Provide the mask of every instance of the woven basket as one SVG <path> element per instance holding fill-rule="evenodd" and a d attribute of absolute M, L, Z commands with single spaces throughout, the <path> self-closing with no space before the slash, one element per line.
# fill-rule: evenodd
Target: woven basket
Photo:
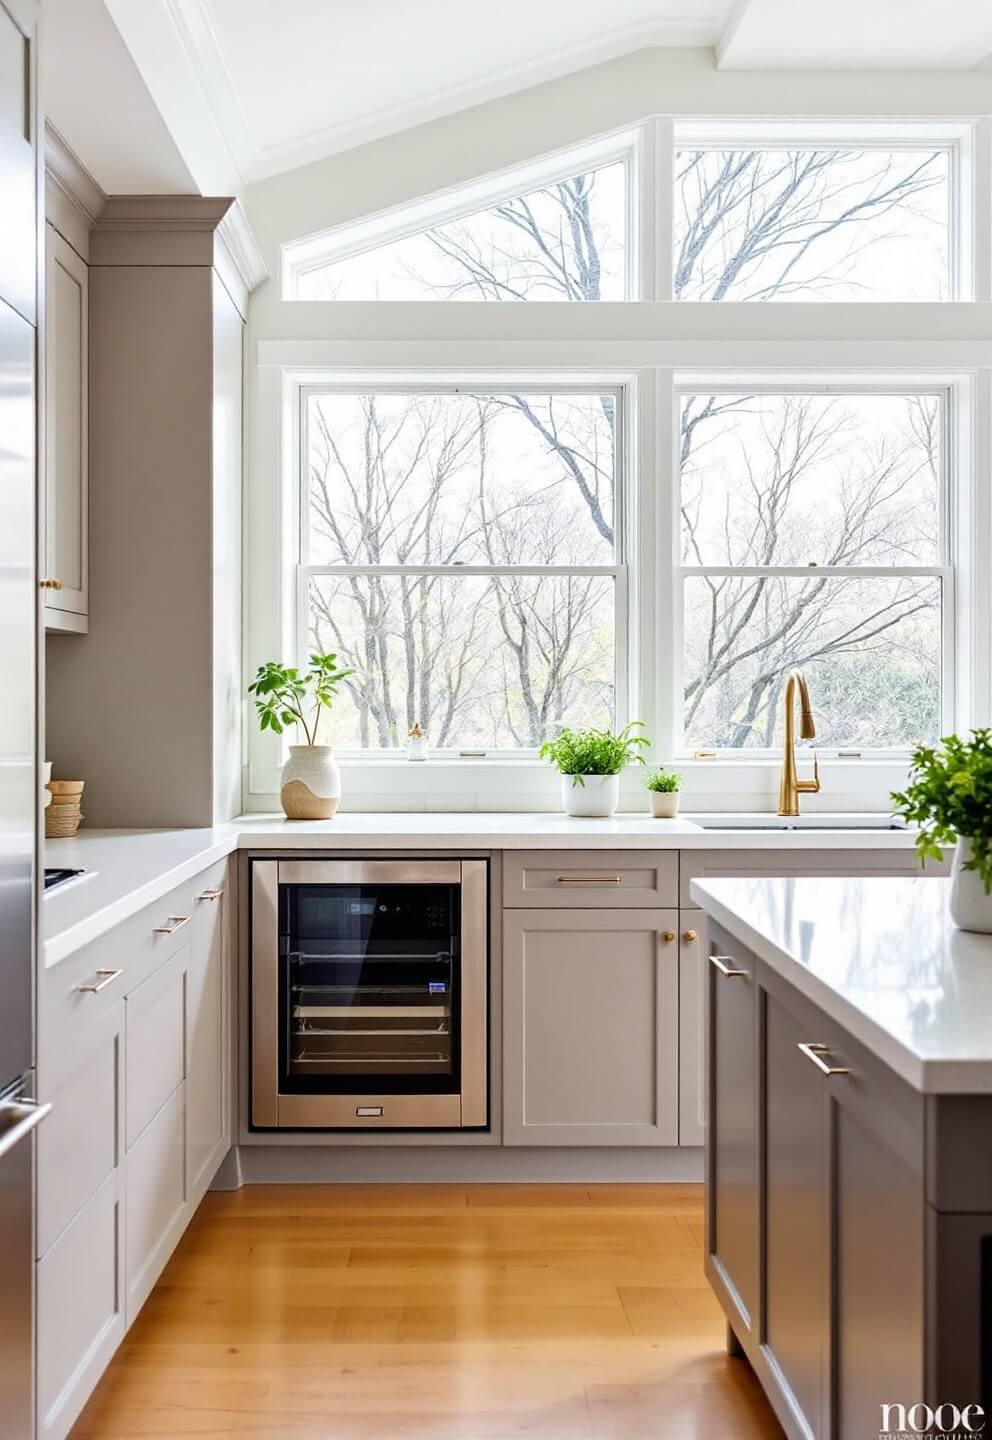
<path fill-rule="evenodd" d="M 76 835 L 83 817 L 79 804 L 59 804 L 54 803 L 45 810 L 45 834 L 47 839 L 72 837 Z"/>
<path fill-rule="evenodd" d="M 44 811 L 46 839 L 68 838 L 76 835 L 83 817 L 81 810 L 82 793 L 85 782 L 78 780 L 54 780 L 47 783 L 46 788 L 51 795 L 51 802 Z"/>

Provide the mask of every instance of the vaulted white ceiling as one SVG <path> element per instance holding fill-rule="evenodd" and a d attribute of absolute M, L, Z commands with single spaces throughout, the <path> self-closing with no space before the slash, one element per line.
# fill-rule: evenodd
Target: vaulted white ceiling
<path fill-rule="evenodd" d="M 139 73 L 200 188 L 228 189 L 646 46 L 713 46 L 719 67 L 727 70 L 964 69 L 992 64 L 992 0 L 715 0 L 488 0 L 48 0 L 49 30 L 65 16 L 105 7 L 126 47 L 128 63 Z M 66 111 L 82 109 L 72 95 L 74 43 L 65 42 L 57 101 Z M 107 107 L 118 124 L 117 149 L 131 141 L 120 106 Z M 77 86 L 85 80 L 86 66 L 75 68 Z M 136 110 L 152 125 L 143 103 Z"/>

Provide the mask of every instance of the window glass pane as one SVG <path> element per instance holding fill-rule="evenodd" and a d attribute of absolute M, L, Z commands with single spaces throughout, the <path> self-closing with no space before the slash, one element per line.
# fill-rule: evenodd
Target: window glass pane
<path fill-rule="evenodd" d="M 730 148 L 677 151 L 675 163 L 674 293 L 677 300 L 932 301 L 949 299 L 948 220 L 950 198 L 949 151 L 940 149 Z"/>
<path fill-rule="evenodd" d="M 689 576 L 684 583 L 684 730 L 688 746 L 751 747 L 781 744 L 781 708 L 783 681 L 791 667 L 801 666 L 808 680 L 820 746 L 899 747 L 936 739 L 940 731 L 941 585 L 934 577 L 798 578 L 734 576 Z"/>
<path fill-rule="evenodd" d="M 613 563 L 615 407 L 614 395 L 492 394 L 322 394 L 308 397 L 309 551 L 304 564 L 609 564 Z"/>
<path fill-rule="evenodd" d="M 537 746 L 564 722 L 573 725 L 611 725 L 614 711 L 614 582 L 612 577 L 456 576 L 365 576 L 311 578 L 309 593 L 310 644 L 322 652 L 332 651 L 359 672 L 342 693 L 331 719 L 333 742 L 340 747 L 382 749 L 403 745 L 411 724 L 420 719 L 432 746 L 454 748 L 512 748 Z"/>
<path fill-rule="evenodd" d="M 715 394 L 685 396 L 681 408 L 681 546 L 683 563 L 711 565 L 932 565 L 938 563 L 938 516 L 942 408 L 936 396 Z"/>
<path fill-rule="evenodd" d="M 295 297 L 302 300 L 498 300 L 588 301 L 625 299 L 626 165 L 620 161 L 562 180 L 472 214 L 298 274 Z"/>

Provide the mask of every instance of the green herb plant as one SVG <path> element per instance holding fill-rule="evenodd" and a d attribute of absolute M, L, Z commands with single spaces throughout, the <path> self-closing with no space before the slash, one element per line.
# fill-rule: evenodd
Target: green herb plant
<path fill-rule="evenodd" d="M 645 764 L 642 749 L 651 743 L 644 735 L 635 732 L 643 729 L 642 722 L 633 721 L 617 734 L 608 730 L 590 729 L 576 731 L 565 727 L 551 740 L 545 742 L 540 748 L 539 755 L 549 760 L 561 774 L 572 777 L 573 785 L 584 785 L 584 776 L 616 775 L 631 763 Z"/>
<path fill-rule="evenodd" d="M 942 859 L 944 845 L 953 845 L 959 837 L 971 840 L 971 856 L 962 867 L 976 872 L 981 876 L 986 894 L 992 893 L 992 728 L 977 728 L 965 739 L 953 735 L 942 739 L 936 747 L 920 746 L 913 753 L 908 788 L 891 796 L 894 812 L 919 827 L 915 847 L 921 859 Z"/>
<path fill-rule="evenodd" d="M 645 788 L 649 791 L 661 793 L 677 793 L 682 789 L 683 778 L 680 772 L 660 767 L 645 778 Z"/>
<path fill-rule="evenodd" d="M 261 728 L 281 735 L 286 728 L 299 724 L 309 746 L 316 744 L 316 736 L 321 711 L 332 707 L 340 683 L 355 671 L 351 669 L 338 669 L 336 653 L 322 654 L 313 653 L 309 658 L 309 667 L 304 671 L 271 661 L 259 666 L 254 680 L 248 687 L 248 693 L 253 697 Z"/>

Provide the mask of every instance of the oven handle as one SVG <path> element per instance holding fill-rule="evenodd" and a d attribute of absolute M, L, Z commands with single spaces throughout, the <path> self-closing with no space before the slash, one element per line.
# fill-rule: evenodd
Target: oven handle
<path fill-rule="evenodd" d="M 462 877 L 462 864 L 458 861 L 436 860 L 318 860 L 314 861 L 278 861 L 278 885 L 299 884 L 321 885 L 344 884 L 458 884 Z"/>

